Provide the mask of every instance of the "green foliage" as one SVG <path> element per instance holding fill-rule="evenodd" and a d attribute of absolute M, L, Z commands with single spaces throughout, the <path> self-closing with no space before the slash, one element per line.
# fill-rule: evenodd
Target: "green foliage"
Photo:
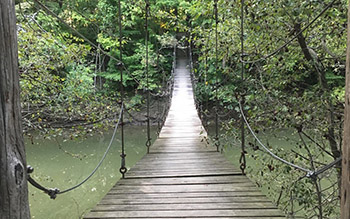
<path fill-rule="evenodd" d="M 313 60 L 307 58 L 300 43 L 297 39 L 277 52 L 273 53 L 298 32 L 296 28 L 299 23 L 302 29 L 331 2 L 295 0 L 279 1 L 245 1 L 244 10 L 244 61 L 249 61 L 243 65 L 244 73 L 244 80 L 241 79 L 241 8 L 240 1 L 218 0 L 218 49 L 216 54 L 214 2 L 205 0 L 191 1 L 190 13 L 192 30 L 190 40 L 194 46 L 195 72 L 198 82 L 196 86 L 196 96 L 204 112 L 212 112 L 217 97 L 220 103 L 219 112 L 225 111 L 232 116 L 232 120 L 222 122 L 222 129 L 228 142 L 235 138 L 235 143 L 225 143 L 234 147 L 239 145 L 239 108 L 237 103 L 244 95 L 246 115 L 253 129 L 262 136 L 275 130 L 290 130 L 298 136 L 298 131 L 307 134 L 291 142 L 291 147 L 287 150 L 273 147 L 275 153 L 288 160 L 310 169 L 319 168 L 324 164 L 331 162 L 340 150 L 342 139 L 342 118 L 344 95 L 344 89 L 346 32 L 346 1 L 337 2 L 307 30 L 303 32 L 307 49 Z M 269 194 L 277 199 L 282 192 L 279 203 L 288 213 L 295 214 L 298 208 L 303 208 L 302 216 L 315 217 L 320 214 L 314 183 L 304 180 L 298 180 L 301 174 L 275 161 L 258 151 L 251 151 L 256 145 L 253 140 L 247 150 L 252 157 L 253 166 L 250 170 L 251 176 L 261 185 L 268 187 Z M 318 178 L 317 182 L 328 189 L 322 192 L 323 210 L 323 217 L 337 218 L 336 210 L 329 210 L 340 204 L 337 195 L 338 186 L 337 181 L 339 176 L 335 168 Z M 218 65 L 217 74 L 215 67 L 216 60 Z M 271 53 L 271 57 L 263 58 Z M 219 85 L 216 93 L 216 85 Z M 210 114 L 206 119 L 210 120 Z M 271 188 L 271 184 L 277 185 Z"/>
<path fill-rule="evenodd" d="M 74 136 L 97 129 L 110 122 L 119 108 L 116 99 L 120 99 L 121 73 L 116 60 L 122 52 L 125 69 L 123 73 L 123 85 L 130 100 L 128 107 L 132 108 L 137 107 L 144 102 L 143 95 L 134 95 L 148 89 L 155 93 L 161 90 L 170 73 L 172 48 L 176 41 L 172 37 L 173 33 L 168 29 L 176 8 L 173 2 L 164 2 L 164 4 L 152 4 L 149 21 L 149 61 L 148 84 L 146 84 L 145 35 L 146 31 L 144 27 L 145 11 L 145 2 L 139 1 L 133 2 L 121 1 L 122 19 L 122 51 L 119 50 L 119 13 L 117 0 L 87 1 L 80 0 L 70 1 L 48 1 L 44 2 L 46 6 L 60 17 L 70 28 L 54 17 L 45 13 L 34 1 L 28 0 L 17 5 L 19 32 L 19 51 L 24 125 L 26 132 L 33 130 L 41 130 L 48 137 L 57 133 L 64 135 L 65 128 L 72 128 Z M 84 39 L 75 33 L 71 28 L 79 32 L 95 45 L 106 52 L 100 51 Z M 164 13 L 169 18 L 164 18 Z"/>
<path fill-rule="evenodd" d="M 155 93 L 161 90 L 169 76 L 171 68 L 171 57 L 175 43 L 181 46 L 193 45 L 194 73 L 198 80 L 195 93 L 204 113 L 214 110 L 215 100 L 219 100 L 220 112 L 228 112 L 223 127 L 227 138 L 231 136 L 235 141 L 231 144 L 238 145 L 239 139 L 239 113 L 238 102 L 244 95 L 246 115 L 253 129 L 261 135 L 277 130 L 290 130 L 296 137 L 288 149 L 271 147 L 275 153 L 284 158 L 311 169 L 320 167 L 337 157 L 341 146 L 341 131 L 344 90 L 346 26 L 346 1 L 338 1 L 307 30 L 302 33 L 303 39 L 295 40 L 289 45 L 272 53 L 298 32 L 297 26 L 304 27 L 329 3 L 317 0 L 245 1 L 244 10 L 244 57 L 241 56 L 241 36 L 240 1 L 218 0 L 218 42 L 216 54 L 215 27 L 213 1 L 205 0 L 150 1 L 149 34 L 149 59 L 148 86 L 146 82 L 145 1 L 122 1 L 122 47 L 120 51 L 119 13 L 117 0 L 104 0 L 44 1 L 46 5 L 67 23 L 103 51 L 97 49 L 55 18 L 39 10 L 36 4 L 29 0 L 17 5 L 19 34 L 19 50 L 23 115 L 26 131 L 41 130 L 49 136 L 60 134 L 73 138 L 112 123 L 120 106 L 116 103 L 120 100 L 121 74 L 117 59 L 123 54 L 123 85 L 129 98 L 127 108 L 135 108 L 144 103 L 144 90 L 149 89 Z M 311 217 L 321 214 L 317 207 L 316 184 L 305 179 L 299 181 L 300 173 L 271 159 L 266 155 L 248 148 L 248 153 L 255 164 L 250 172 L 258 184 L 267 186 L 269 195 L 277 197 L 279 204 L 291 214 L 295 214 L 294 204 L 304 209 L 303 213 Z M 323 190 L 322 197 L 324 204 L 322 214 L 326 217 L 337 217 L 336 210 L 339 200 L 335 195 L 338 188 L 336 169 L 319 176 L 317 183 L 329 189 Z M 178 32 L 190 32 L 190 37 L 185 36 L 181 39 L 174 35 Z M 256 149 L 255 141 L 250 141 L 250 145 Z M 306 44 L 306 48 L 302 48 L 301 40 Z M 241 58 L 248 62 L 242 65 Z M 275 187 L 269 187 L 273 182 Z"/>

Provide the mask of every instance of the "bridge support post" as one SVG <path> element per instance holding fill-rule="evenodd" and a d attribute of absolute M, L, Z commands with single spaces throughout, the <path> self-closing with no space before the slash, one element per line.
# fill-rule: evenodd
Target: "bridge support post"
<path fill-rule="evenodd" d="M 350 2 L 349 2 L 347 35 L 348 34 L 347 46 L 346 69 L 346 89 L 344 121 L 345 121 L 344 126 L 344 137 L 342 153 L 342 181 L 341 186 L 342 184 L 341 193 L 341 219 L 350 219 L 350 161 Z"/>

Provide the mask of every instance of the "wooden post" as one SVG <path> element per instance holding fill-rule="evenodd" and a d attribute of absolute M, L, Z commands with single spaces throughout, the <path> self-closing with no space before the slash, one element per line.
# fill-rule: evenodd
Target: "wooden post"
<path fill-rule="evenodd" d="M 344 140 L 342 152 L 342 172 L 341 205 L 341 219 L 350 219 L 350 2 L 349 0 L 348 21 L 347 33 L 348 35 L 347 46 L 346 69 L 346 89 L 345 106 L 345 110 L 344 117 L 345 115 L 344 132 Z"/>
<path fill-rule="evenodd" d="M 18 64 L 17 35 L 15 8 L 15 0 L 1 0 L 0 3 L 0 219 L 26 219 L 30 218 L 29 210 L 27 186 L 27 173 L 22 128 L 20 100 L 20 94 Z"/>

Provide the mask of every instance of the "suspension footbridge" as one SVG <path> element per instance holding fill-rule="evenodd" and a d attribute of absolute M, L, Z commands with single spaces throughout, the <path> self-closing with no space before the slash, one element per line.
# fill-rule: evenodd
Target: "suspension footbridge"
<path fill-rule="evenodd" d="M 216 148 L 207 144 L 205 139 L 207 135 L 197 114 L 194 102 L 190 74 L 188 67 L 188 58 L 179 58 L 175 70 L 173 96 L 171 106 L 167 118 L 158 138 L 150 148 L 150 152 L 133 167 L 127 173 L 89 213 L 84 216 L 85 219 L 104 218 L 255 218 L 285 218 L 284 214 L 269 200 L 265 197 L 255 185 L 235 167 L 225 159 L 223 155 L 217 152 Z"/>

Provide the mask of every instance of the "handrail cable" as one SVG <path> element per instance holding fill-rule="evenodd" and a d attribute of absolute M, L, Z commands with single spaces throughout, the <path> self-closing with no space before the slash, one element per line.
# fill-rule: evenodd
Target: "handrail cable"
<path fill-rule="evenodd" d="M 258 62 L 263 61 L 275 55 L 284 48 L 288 46 L 290 44 L 301 34 L 306 30 L 310 28 L 312 24 L 314 24 L 329 8 L 338 0 L 334 0 L 324 8 L 316 17 L 303 28 L 290 39 L 285 43 L 277 49 L 271 53 L 261 58 L 251 61 L 243 61 L 243 57 L 241 57 L 241 62 L 243 62 L 249 64 L 253 64 Z"/>
<path fill-rule="evenodd" d="M 80 37 L 82 38 L 91 45 L 91 46 L 100 51 L 105 55 L 118 62 L 119 63 L 122 61 L 118 59 L 111 55 L 100 47 L 98 46 L 74 28 L 72 27 L 56 14 L 52 11 L 46 6 L 41 2 L 38 0 L 34 0 L 41 8 L 49 14 L 53 16 L 70 29 L 76 34 Z"/>
<path fill-rule="evenodd" d="M 149 10 L 150 4 L 148 0 L 146 0 L 145 13 L 145 37 L 146 57 L 146 70 L 145 68 L 146 74 L 146 79 L 147 99 L 147 142 L 146 140 L 147 153 L 151 152 L 150 151 L 151 142 L 150 125 L 150 98 L 149 79 L 149 56 L 148 45 L 149 41 L 148 22 Z"/>
<path fill-rule="evenodd" d="M 122 151 L 120 156 L 121 158 L 121 166 L 119 170 L 122 175 L 122 178 L 125 178 L 125 173 L 127 172 L 126 163 L 125 156 L 126 158 L 125 150 L 124 131 L 124 117 L 123 112 L 122 110 L 121 117 L 121 146 Z M 119 28 L 119 51 L 121 63 L 122 64 L 123 57 L 122 50 L 122 36 L 123 38 L 122 31 L 122 23 L 121 6 L 121 2 L 122 1 L 118 0 L 118 8 Z M 124 94 L 123 75 L 123 65 L 122 65 L 118 67 L 120 67 L 121 95 L 121 103 L 123 103 L 124 99 Z"/>
<path fill-rule="evenodd" d="M 111 138 L 108 146 L 100 161 L 99 162 L 92 172 L 83 180 L 79 183 L 72 187 L 61 191 L 57 188 L 46 188 L 34 180 L 30 175 L 34 170 L 35 169 L 30 166 L 27 167 L 28 176 L 27 181 L 31 184 L 38 189 L 43 191 L 50 196 L 51 200 L 56 198 L 58 194 L 62 194 L 73 190 L 81 186 L 82 185 L 92 177 L 97 171 L 102 164 L 110 150 L 113 142 L 115 138 L 118 128 L 121 123 L 122 116 L 124 109 L 124 104 L 122 103 L 120 112 L 118 120 L 115 126 L 113 134 Z"/>
<path fill-rule="evenodd" d="M 299 166 L 288 161 L 284 160 L 284 159 L 279 157 L 270 150 L 269 150 L 267 146 L 264 145 L 261 141 L 256 135 L 254 131 L 253 131 L 246 118 L 243 111 L 242 105 L 240 101 L 238 101 L 239 106 L 241 115 L 244 120 L 245 124 L 246 122 L 247 127 L 251 133 L 258 143 L 262 146 L 264 150 L 274 158 L 288 165 L 305 172 L 308 174 L 310 174 L 314 172 L 306 168 L 302 167 Z"/>
<path fill-rule="evenodd" d="M 242 115 L 241 117 L 241 155 L 239 160 L 240 166 L 240 168 L 242 172 L 242 174 L 245 174 L 246 164 L 246 158 L 245 153 L 246 155 L 245 146 L 245 134 L 244 119 Z M 241 37 L 240 35 L 241 43 L 241 58 L 243 61 L 244 51 L 244 0 L 241 0 Z M 245 79 L 244 74 L 245 66 L 244 62 L 241 62 L 241 80 L 243 84 Z M 242 93 L 241 100 L 241 104 L 243 105 L 245 101 L 244 93 L 243 95 Z M 243 111 L 243 106 L 242 109 Z"/>
<path fill-rule="evenodd" d="M 342 157 L 339 157 L 330 163 L 326 165 L 325 165 L 317 170 L 316 170 L 312 173 L 313 174 L 307 177 L 312 177 L 317 176 L 322 173 L 326 171 L 334 166 L 338 164 L 342 161 Z"/>
<path fill-rule="evenodd" d="M 277 160 L 281 161 L 281 162 L 300 170 L 307 173 L 306 174 L 305 177 L 311 178 L 315 178 L 316 177 L 320 174 L 330 169 L 342 161 L 342 157 L 340 157 L 328 164 L 323 166 L 318 169 L 313 171 L 309 169 L 302 167 L 299 166 L 283 159 L 284 158 L 281 158 L 268 149 L 268 147 L 263 144 L 261 140 L 260 140 L 252 129 L 245 116 L 240 101 L 238 101 L 239 106 L 240 108 L 240 112 L 247 126 L 247 127 L 255 139 L 263 148 L 268 154 Z"/>
<path fill-rule="evenodd" d="M 130 73 L 130 72 L 126 67 L 122 61 L 111 55 L 106 51 L 102 49 L 102 48 L 91 41 L 85 36 L 77 30 L 69 25 L 65 21 L 52 11 L 46 6 L 41 2 L 38 0 L 34 0 L 46 13 L 51 15 L 57 19 L 58 21 L 62 23 L 70 29 L 80 37 L 84 39 L 89 44 L 96 49 L 100 51 L 105 55 L 117 62 L 118 62 L 117 65 L 121 65 L 128 74 L 128 76 L 132 78 L 132 80 L 136 82 L 139 86 L 142 86 L 140 81 L 134 76 Z M 158 96 L 158 94 L 154 94 L 154 93 L 150 91 L 150 94 L 154 96 Z"/>

